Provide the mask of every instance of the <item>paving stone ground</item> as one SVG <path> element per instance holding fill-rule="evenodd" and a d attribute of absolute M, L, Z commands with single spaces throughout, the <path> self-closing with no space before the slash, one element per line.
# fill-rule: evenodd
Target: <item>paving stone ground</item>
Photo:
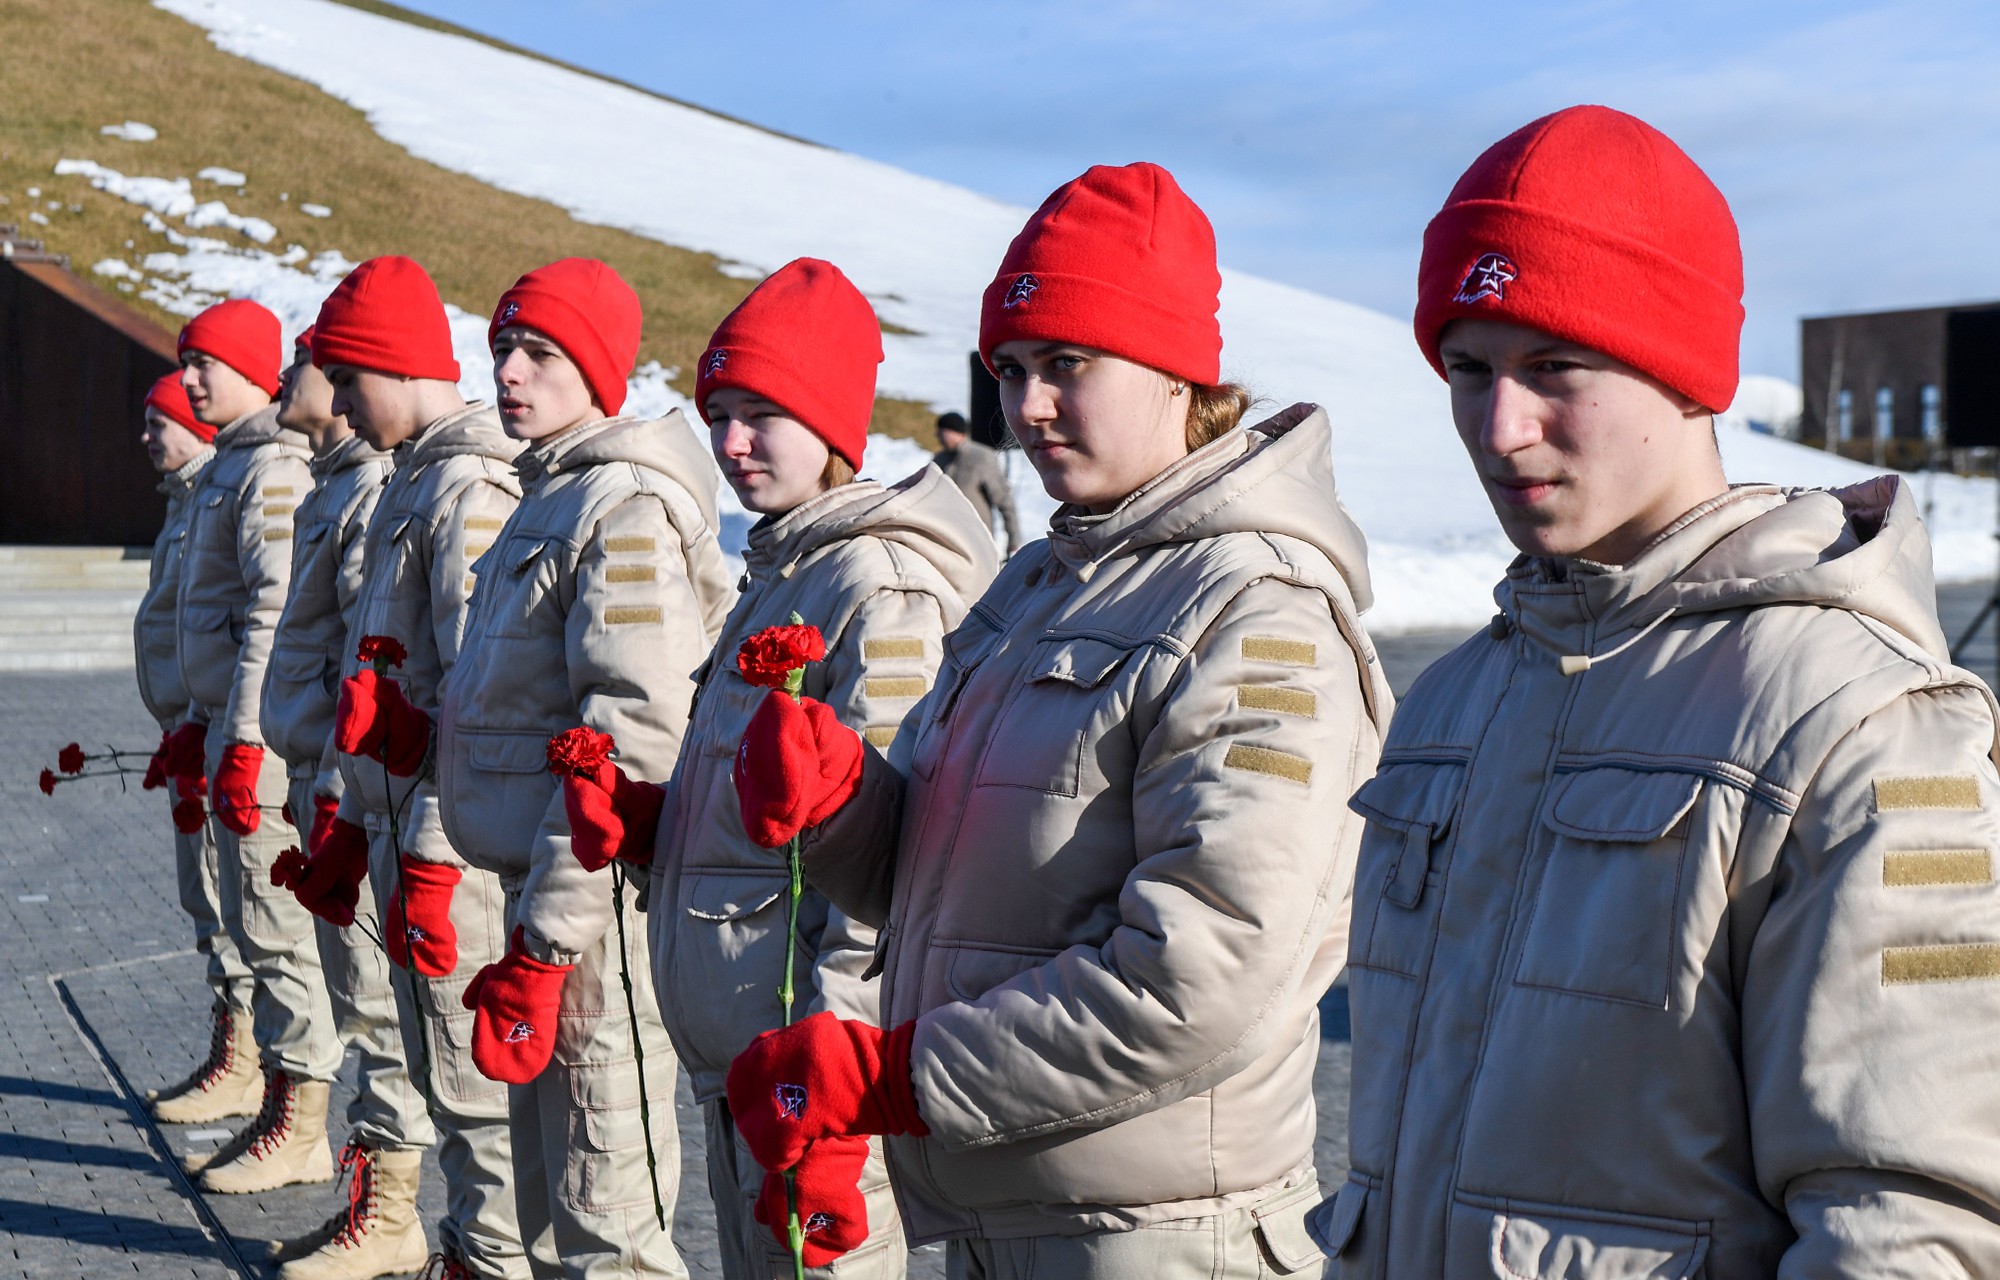
<path fill-rule="evenodd" d="M 331 1187 L 291 1189 L 256 1197 L 201 1197 L 168 1161 L 214 1141 L 185 1128 L 154 1127 L 137 1104 L 144 1091 L 182 1076 L 205 1048 L 207 997 L 176 901 L 163 800 L 107 781 L 64 785 L 49 799 L 37 793 L 34 780 L 62 743 L 147 745 L 156 740 L 127 673 L 0 674 L 0 1277 L 267 1277 L 263 1241 L 310 1228 L 333 1210 Z M 1335 988 L 1322 1005 L 1326 1035 L 1317 1086 L 1320 1109 L 1319 1169 L 1329 1186 L 1344 1173 L 1349 1053 L 1344 986 Z M 683 1088 L 679 1114 L 684 1168 L 674 1234 L 695 1276 L 716 1276 L 713 1227 L 702 1171 L 701 1126 Z M 1385 668 L 1399 693 L 1459 636 L 1387 637 L 1381 644 Z M 1987 595 L 1985 585 L 1941 591 L 1947 632 L 1956 638 Z M 1990 678 L 1996 657 L 1990 627 L 1965 660 Z M 911 1256 L 912 1277 L 942 1276 L 941 1252 L 934 1248 Z M 332 1138 L 342 1141 L 347 1083 L 336 1085 Z M 424 1206 L 435 1216 L 440 1185 L 433 1165 L 425 1178 Z"/>

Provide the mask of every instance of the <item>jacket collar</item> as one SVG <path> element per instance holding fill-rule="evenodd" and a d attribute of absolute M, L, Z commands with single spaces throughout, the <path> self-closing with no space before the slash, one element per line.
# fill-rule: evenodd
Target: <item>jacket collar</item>
<path fill-rule="evenodd" d="M 491 405 L 483 401 L 474 401 L 430 423 L 414 436 L 396 447 L 393 455 L 397 469 L 419 468 L 446 457 L 464 454 L 484 456 L 510 462 L 521 452 L 521 443 L 506 436 Z"/>
<path fill-rule="evenodd" d="M 214 447 L 206 446 L 187 462 L 172 472 L 164 474 L 156 488 L 170 497 L 185 495 L 195 487 L 201 473 L 216 455 Z"/>
<path fill-rule="evenodd" d="M 388 459 L 391 455 L 375 449 L 357 434 L 349 437 L 336 444 L 324 454 L 316 455 L 309 464 L 311 472 L 316 481 L 369 462 Z"/>
<path fill-rule="evenodd" d="M 278 408 L 276 404 L 269 404 L 232 422 L 218 432 L 213 442 L 213 448 L 218 453 L 236 449 L 251 449 L 276 441 L 292 444 L 304 449 L 309 449 L 309 442 L 303 434 L 281 426 L 277 419 Z"/>

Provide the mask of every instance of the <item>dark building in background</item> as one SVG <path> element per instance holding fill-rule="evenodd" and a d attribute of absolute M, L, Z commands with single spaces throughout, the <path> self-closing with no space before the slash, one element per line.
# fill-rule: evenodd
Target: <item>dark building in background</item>
<path fill-rule="evenodd" d="M 16 227 L 0 226 L 0 544 L 144 546 L 158 534 L 166 507 L 139 437 L 144 396 L 156 378 L 176 367 L 175 336 L 122 301 L 70 273 L 64 259 L 43 253 L 38 242 L 19 239 Z"/>
<path fill-rule="evenodd" d="M 1826 448 L 1830 432 L 1834 448 L 1847 456 L 1905 468 L 1925 466 L 1939 449 L 2000 446 L 2000 301 L 1862 314 L 1807 318 L 1801 321 L 1801 386 L 1804 404 L 1798 435 L 1802 443 Z"/>

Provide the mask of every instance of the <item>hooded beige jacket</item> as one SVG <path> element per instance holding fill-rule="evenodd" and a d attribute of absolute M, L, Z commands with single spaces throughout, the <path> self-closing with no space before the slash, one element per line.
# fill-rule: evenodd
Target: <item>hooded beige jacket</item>
<path fill-rule="evenodd" d="M 865 480 L 838 487 L 752 529 L 745 555 L 744 590 L 698 680 L 700 691 L 662 814 L 648 910 L 655 983 L 666 1025 L 700 1102 L 721 1096 L 728 1065 L 756 1034 L 781 1024 L 776 977 L 783 965 L 787 876 L 785 851 L 756 847 L 743 830 L 733 775 L 735 751 L 766 691 L 743 680 L 734 662 L 742 640 L 766 627 L 787 624 L 794 612 L 823 633 L 828 649 L 826 661 L 808 666 L 804 693 L 832 706 L 843 722 L 886 750 L 905 714 L 929 688 L 942 656 L 942 641 L 992 580 L 998 560 L 992 539 L 959 489 L 929 465 L 893 487 Z M 796 1016 L 824 1010 L 874 1023 L 878 990 L 860 979 L 872 956 L 876 936 L 809 890 L 801 900 L 798 926 L 806 965 Z"/>
<path fill-rule="evenodd" d="M 188 715 L 189 696 L 179 670 L 177 613 L 180 573 L 193 505 L 190 497 L 202 471 L 214 457 L 213 447 L 206 447 L 175 471 L 164 476 L 158 488 L 168 498 L 164 524 L 151 550 L 148 586 L 134 618 L 135 674 L 143 702 L 164 731 L 177 727 Z"/>
<path fill-rule="evenodd" d="M 1650 1279 L 2000 1276 L 2000 896 L 1991 867 L 2000 832 L 1994 701 L 1977 678 L 1949 664 L 1936 617 L 1928 542 L 1905 488 L 1886 477 L 1836 492 L 1744 486 L 1694 510 L 1625 567 L 1519 559 L 1499 588 L 1495 624 L 1426 671 L 1399 710 L 1377 774 L 1351 802 L 1369 820 L 1356 885 L 1350 962 L 1354 1060 L 1350 1180 L 1314 1219 L 1341 1277 Z"/>
<path fill-rule="evenodd" d="M 366 528 L 385 482 L 394 469 L 392 457 L 353 435 L 311 462 L 314 487 L 295 512 L 294 559 L 289 596 L 279 620 L 264 689 L 262 720 L 266 742 L 295 769 L 335 765 L 331 741 L 344 653 L 350 646 L 348 625 L 360 596 Z M 337 775 L 328 780 L 327 794 L 337 794 Z"/>
<path fill-rule="evenodd" d="M 401 667 L 390 669 L 412 703 L 436 721 L 442 681 L 460 655 L 475 578 L 474 563 L 490 549 L 522 493 L 512 464 L 522 445 L 506 436 L 490 403 L 476 402 L 433 423 L 394 450 L 394 471 L 384 486 L 367 529 L 361 591 L 340 668 L 343 679 L 360 669 L 356 654 L 361 637 L 386 634 L 404 644 L 409 655 Z M 414 779 L 395 781 L 401 853 L 425 861 L 465 866 L 444 835 L 438 816 L 435 780 L 428 765 Z M 390 812 L 389 777 L 377 759 L 338 754 L 344 785 L 337 816 L 358 826 Z"/>
<path fill-rule="evenodd" d="M 1205 1217 L 1311 1194 L 1319 999 L 1340 967 L 1360 824 L 1344 803 L 1372 768 L 1392 700 L 1358 616 L 1369 602 L 1363 537 L 1336 499 L 1326 414 L 1304 404 L 1194 452 L 1102 518 L 1060 511 L 1050 537 L 1019 552 L 947 642 L 935 689 L 908 717 L 885 763 L 870 752 L 858 796 L 808 838 L 809 873 L 836 903 L 868 923 L 883 922 L 882 1026 L 917 1019 L 912 1062 L 917 1104 L 932 1136 L 888 1140 L 900 1207 L 913 1240 L 1070 1234 Z M 1297 1220 L 1270 1245 L 1288 1271 L 1318 1264 Z"/>
<path fill-rule="evenodd" d="M 190 500 L 191 512 L 178 592 L 178 665 L 195 717 L 207 721 L 210 742 L 263 745 L 260 709 L 266 667 L 290 580 L 294 511 L 311 488 L 310 449 L 306 436 L 278 425 L 275 406 L 267 406 L 230 424 L 215 436 L 215 459 L 203 470 Z"/>
<path fill-rule="evenodd" d="M 716 470 L 702 442 L 677 410 L 659 421 L 622 417 L 591 422 L 525 452 L 517 461 L 526 494 L 484 561 L 460 660 L 445 683 L 436 755 L 445 834 L 470 863 L 519 885 L 518 919 L 533 939 L 563 961 L 590 949 L 613 921 L 606 876 L 588 874 L 569 852 L 569 825 L 560 786 L 547 767 L 550 736 L 580 724 L 614 736 L 618 764 L 637 779 L 664 780 L 678 752 L 699 666 L 734 597 L 717 538 Z"/>

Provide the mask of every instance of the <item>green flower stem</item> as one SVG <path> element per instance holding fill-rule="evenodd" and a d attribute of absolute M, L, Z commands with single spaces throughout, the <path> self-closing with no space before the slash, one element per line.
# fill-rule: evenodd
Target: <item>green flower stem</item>
<path fill-rule="evenodd" d="M 612 866 L 614 918 L 619 952 L 620 977 L 627 1010 L 639 1090 L 639 1105 L 646 1160 L 658 1224 L 663 1232 L 669 1232 L 659 1184 L 656 1153 L 652 1133 L 649 1099 L 644 1064 L 644 1053 L 637 1022 L 636 1005 L 628 958 L 624 911 L 624 869 L 614 860 Z"/>
<path fill-rule="evenodd" d="M 783 1025 L 790 1026 L 793 1020 L 794 990 L 794 964 L 798 945 L 797 920 L 803 885 L 801 839 L 795 834 L 787 844 L 787 865 L 789 876 L 789 889 L 787 901 L 787 945 L 785 949 L 785 965 L 780 995 Z M 793 1256 L 795 1280 L 804 1280 L 805 1272 L 803 1257 L 804 1231 L 800 1217 L 795 1169 L 786 1169 L 783 1174 L 786 1189 L 788 1216 L 788 1237 Z M 795 699 L 801 697 L 806 669 L 803 665 L 788 671 L 785 692 Z M 803 625 L 803 618 L 795 611 L 790 615 L 791 625 Z"/>

